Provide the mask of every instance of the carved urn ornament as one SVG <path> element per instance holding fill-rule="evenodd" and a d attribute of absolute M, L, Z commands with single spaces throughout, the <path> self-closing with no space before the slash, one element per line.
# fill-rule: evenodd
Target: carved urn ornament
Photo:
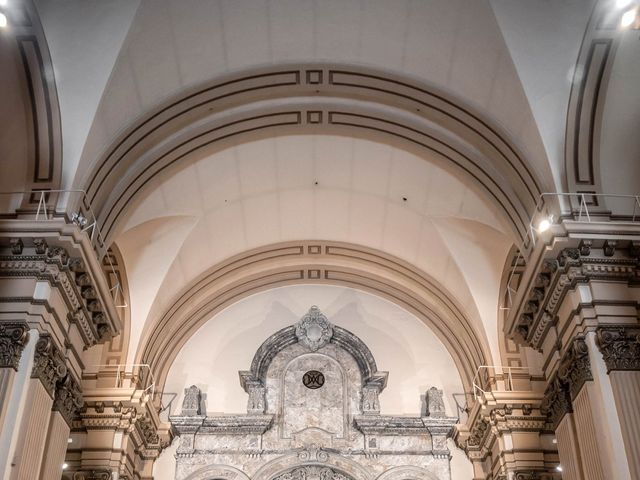
<path fill-rule="evenodd" d="M 328 343 L 331 339 L 333 335 L 333 327 L 324 314 L 320 311 L 318 307 L 314 305 L 309 310 L 301 319 L 296 326 L 295 332 L 299 342 L 303 344 L 312 351 L 316 351 Z"/>

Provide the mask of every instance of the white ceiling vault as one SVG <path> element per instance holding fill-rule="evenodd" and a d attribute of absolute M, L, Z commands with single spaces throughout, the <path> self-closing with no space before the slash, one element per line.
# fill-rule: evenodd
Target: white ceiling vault
<path fill-rule="evenodd" d="M 109 217 L 109 234 L 122 251 L 128 278 L 132 322 L 128 358 L 131 363 L 144 347 L 140 342 L 180 294 L 209 269 L 251 249 L 293 241 L 322 240 L 348 243 L 381 251 L 414 266 L 436 281 L 460 308 L 494 363 L 500 365 L 498 324 L 499 288 L 508 251 L 519 242 L 511 219 L 488 198 L 504 192 L 505 204 L 522 194 L 530 201 L 509 207 L 522 216 L 541 191 L 560 191 L 566 183 L 564 145 L 567 110 L 578 52 L 596 0 L 264 0 L 70 0 L 62 2 L 35 0 L 49 45 L 59 94 L 63 139 L 63 188 L 88 188 L 102 167 L 121 178 L 153 170 L 153 175 L 126 191 L 119 213 Z M 491 134 L 481 146 L 450 126 L 457 119 L 429 117 L 432 130 L 468 147 L 470 158 L 506 163 L 516 181 L 488 168 L 483 173 L 497 185 L 475 179 L 476 171 L 448 168 L 440 157 L 348 130 L 283 132 L 229 140 L 216 149 L 189 152 L 168 165 L 134 163 L 161 150 L 187 132 L 197 134 L 205 117 L 176 117 L 176 130 L 166 131 L 150 122 L 149 135 L 130 148 L 123 138 L 176 99 L 234 75 L 288 66 L 308 74 L 300 65 L 347 66 L 420 85 L 455 103 L 464 113 L 481 112 L 480 122 Z M 614 156 L 618 165 L 638 174 L 633 155 L 640 151 L 639 140 L 624 152 L 617 142 L 630 128 L 615 129 L 614 120 L 619 112 L 630 124 L 637 119 L 638 42 L 626 36 L 610 82 L 617 89 L 604 109 L 602 155 Z M 262 101 L 264 108 L 289 108 L 294 102 L 318 108 L 320 95 L 305 90 L 286 99 L 248 97 L 247 103 L 231 105 L 239 111 Z M 409 116 L 396 105 L 375 104 L 362 94 L 332 90 L 324 101 L 347 108 L 362 104 Z M 602 184 L 617 190 L 633 190 L 634 178 L 621 180 L 613 170 L 604 173 Z M 508 149 L 522 165 L 515 165 L 512 157 L 497 158 Z M 120 162 L 127 147 L 131 163 Z M 490 144 L 496 138 L 509 148 Z M 121 191 L 106 186 L 116 198 Z"/>

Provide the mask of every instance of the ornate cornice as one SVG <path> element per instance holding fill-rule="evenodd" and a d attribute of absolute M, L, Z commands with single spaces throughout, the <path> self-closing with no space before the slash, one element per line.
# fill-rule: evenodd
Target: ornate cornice
<path fill-rule="evenodd" d="M 274 417 L 273 415 L 249 415 L 223 415 L 207 417 L 203 416 L 171 416 L 170 419 L 172 425 L 178 434 L 189 434 L 197 432 L 205 434 L 230 434 L 234 435 L 259 434 L 263 434 L 271 427 Z"/>
<path fill-rule="evenodd" d="M 0 323 L 0 368 L 12 368 L 17 371 L 23 350 L 29 338 L 29 326 L 25 323 Z"/>
<path fill-rule="evenodd" d="M 52 398 L 54 398 L 56 384 L 67 375 L 67 368 L 65 364 L 64 359 L 49 335 L 42 335 L 38 340 L 35 347 L 34 362 L 31 377 L 39 379 L 44 387 Z"/>
<path fill-rule="evenodd" d="M 84 262 L 79 258 L 71 258 L 66 249 L 58 246 L 49 246 L 45 240 L 37 238 L 33 240 L 34 247 L 24 250 L 12 249 L 12 255 L 0 255 L 0 276 L 34 278 L 47 281 L 58 288 L 69 310 L 68 321 L 77 324 L 86 346 L 91 346 L 97 343 L 107 340 L 112 332 L 106 319 L 105 313 L 90 275 L 86 271 Z"/>
<path fill-rule="evenodd" d="M 392 416 L 370 415 L 356 415 L 354 418 L 354 425 L 365 435 L 431 435 L 436 434 L 450 436 L 458 419 L 451 417 L 441 417 L 437 418 L 423 417 L 406 417 Z"/>
<path fill-rule="evenodd" d="M 78 471 L 73 473 L 73 480 L 111 480 L 112 474 L 110 471 L 102 469 L 97 469 L 95 470 L 86 470 Z"/>
<path fill-rule="evenodd" d="M 596 343 L 602 354 L 607 368 L 607 372 L 615 370 L 640 370 L 640 325 L 630 326 L 606 326 L 598 327 L 596 335 Z"/>
<path fill-rule="evenodd" d="M 558 322 L 558 312 L 568 292 L 575 288 L 577 284 L 589 282 L 593 280 L 617 282 L 638 282 L 638 250 L 633 242 L 628 240 L 602 240 L 602 233 L 598 232 L 597 239 L 558 238 L 551 242 L 551 246 L 541 246 L 537 258 L 530 261 L 531 271 L 525 274 L 522 289 L 516 296 L 516 304 L 511 307 L 508 329 L 513 338 L 535 349 L 541 349 L 550 328 Z"/>

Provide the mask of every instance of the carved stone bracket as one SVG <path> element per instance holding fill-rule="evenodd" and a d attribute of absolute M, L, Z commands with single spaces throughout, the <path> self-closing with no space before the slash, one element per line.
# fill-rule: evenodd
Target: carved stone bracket
<path fill-rule="evenodd" d="M 40 380 L 52 399 L 54 396 L 56 384 L 67 375 L 67 368 L 62 356 L 49 335 L 44 335 L 39 338 L 35 348 L 34 363 L 31 378 L 36 378 Z"/>
<path fill-rule="evenodd" d="M 596 343 L 602 354 L 607 368 L 607 372 L 615 370 L 640 370 L 640 326 L 606 326 L 597 328 Z"/>
<path fill-rule="evenodd" d="M 23 350 L 29 338 L 28 327 L 27 323 L 0 323 L 0 368 L 12 368 L 17 371 Z"/>

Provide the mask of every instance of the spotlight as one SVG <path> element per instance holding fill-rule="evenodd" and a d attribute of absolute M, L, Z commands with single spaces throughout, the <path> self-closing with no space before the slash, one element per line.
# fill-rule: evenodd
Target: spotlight
<path fill-rule="evenodd" d="M 551 227 L 553 221 L 553 217 L 552 216 L 548 216 L 548 217 L 542 219 L 538 224 L 537 230 L 540 234 L 547 230 Z"/>
<path fill-rule="evenodd" d="M 87 219 L 80 213 L 73 213 L 71 219 L 72 222 L 81 228 L 83 228 L 87 223 Z"/>
<path fill-rule="evenodd" d="M 637 12 L 637 8 L 632 8 L 624 13 L 621 18 L 620 25 L 622 28 L 626 28 L 631 26 L 636 22 Z"/>
<path fill-rule="evenodd" d="M 561 466 L 562 465 L 558 465 L 556 468 L 557 471 L 562 472 L 563 470 Z"/>
<path fill-rule="evenodd" d="M 69 444 L 73 442 L 73 440 L 70 436 L 68 439 L 68 442 Z"/>
<path fill-rule="evenodd" d="M 0 0 L 0 7 L 6 7 L 8 4 L 8 0 Z"/>
<path fill-rule="evenodd" d="M 0 12 L 0 28 L 6 28 L 7 26 L 7 18 L 5 14 Z"/>
<path fill-rule="evenodd" d="M 65 470 L 68 468 L 68 464 L 67 463 L 63 463 L 62 465 L 62 469 Z"/>
<path fill-rule="evenodd" d="M 557 444 L 557 439 L 555 438 L 553 438 L 552 441 L 553 444 Z"/>

